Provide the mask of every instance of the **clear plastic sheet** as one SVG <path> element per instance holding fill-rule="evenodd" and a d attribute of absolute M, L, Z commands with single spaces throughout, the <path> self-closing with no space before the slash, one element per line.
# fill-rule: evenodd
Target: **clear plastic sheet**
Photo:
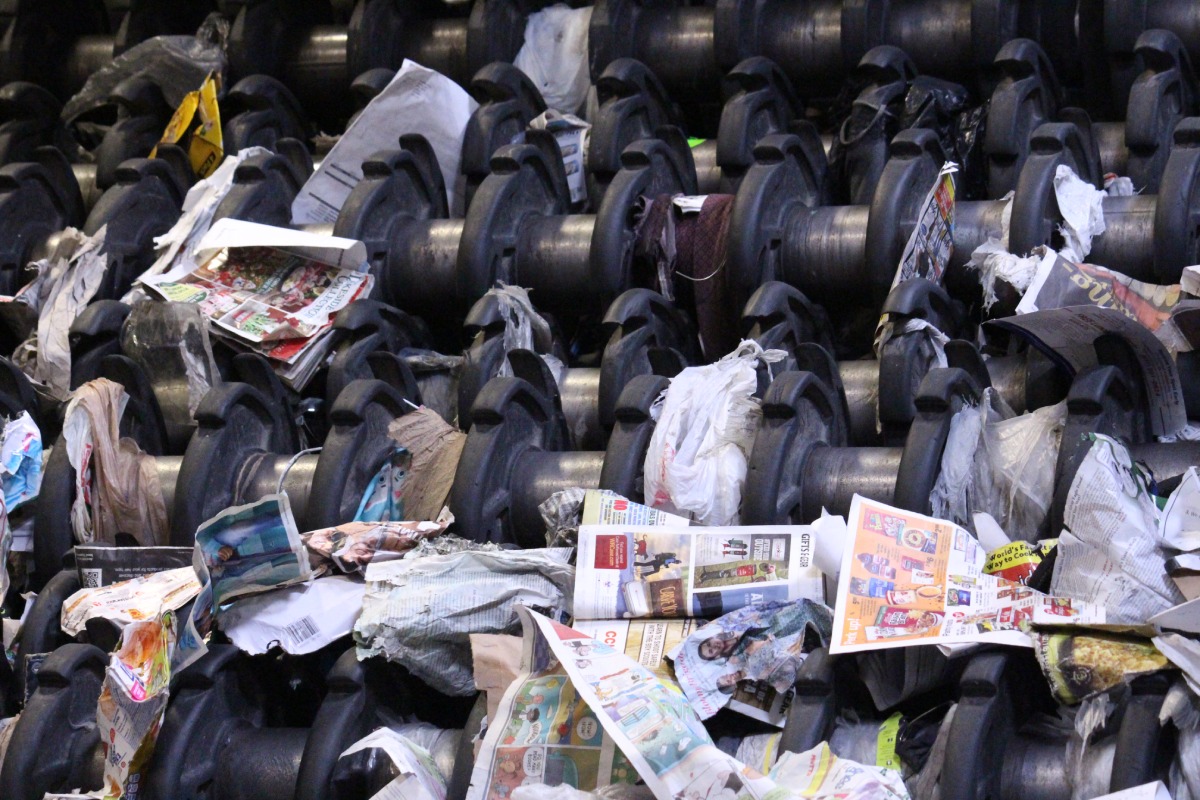
<path fill-rule="evenodd" d="M 169 430 L 176 429 L 191 429 L 195 411 L 204 395 L 220 381 L 208 334 L 208 326 L 197 305 L 146 300 L 135 305 L 121 331 L 121 350 L 142 367 L 150 381 Z"/>

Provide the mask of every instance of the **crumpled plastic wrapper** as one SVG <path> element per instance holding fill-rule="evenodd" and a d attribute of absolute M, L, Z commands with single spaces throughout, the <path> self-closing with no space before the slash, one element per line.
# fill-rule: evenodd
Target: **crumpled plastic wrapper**
<path fill-rule="evenodd" d="M 209 73 L 222 73 L 226 67 L 225 44 L 230 28 L 229 22 L 214 13 L 203 24 L 195 36 L 157 36 L 135 45 L 92 74 L 80 91 L 65 103 L 60 117 L 68 123 L 105 104 L 115 88 L 125 80 L 138 76 L 145 76 L 159 86 L 168 105 L 178 107 L 186 94 L 197 89 Z"/>
<path fill-rule="evenodd" d="M 400 353 L 400 357 L 413 372 L 419 386 L 423 405 L 434 410 L 448 423 L 456 424 L 458 417 L 457 401 L 458 397 L 457 386 L 464 360 L 462 356 L 445 355 L 431 351 L 412 349 L 406 349 Z"/>
<path fill-rule="evenodd" d="M 1063 704 L 1074 705 L 1093 695 L 1109 690 L 1138 676 L 1172 668 L 1171 663 L 1148 640 L 1093 631 L 1084 633 L 1039 631 L 1032 634 L 1035 644 L 1034 651 L 1055 696 Z"/>
<path fill-rule="evenodd" d="M 122 385 L 101 377 L 84 384 L 74 392 L 65 412 L 63 434 L 70 462 L 76 473 L 76 498 L 71 509 L 72 526 L 78 541 L 115 544 L 118 532 L 128 534 L 143 546 L 164 544 L 168 534 L 167 514 L 154 458 L 144 453 L 132 438 L 120 436 L 119 427 L 128 398 Z"/>
<path fill-rule="evenodd" d="M 564 621 L 570 612 L 575 570 L 567 563 L 569 548 L 518 550 L 487 549 L 468 543 L 468 549 L 441 555 L 424 555 L 450 537 L 443 537 L 421 545 L 403 560 L 369 565 L 363 611 L 353 630 L 360 660 L 379 655 L 400 664 L 437 691 L 457 697 L 475 693 L 470 638 L 471 633 L 519 633 L 522 629 L 516 608 L 517 604 L 535 608 Z"/>
<path fill-rule="evenodd" d="M 1103 208 L 1103 199 L 1106 193 L 1085 182 L 1068 165 L 1058 165 L 1054 179 L 1054 192 L 1063 222 L 1058 229 L 1066 242 L 1061 254 L 1073 262 L 1083 263 L 1090 252 L 1093 238 L 1102 235 L 1106 229 Z"/>
<path fill-rule="evenodd" d="M 549 325 L 533 306 L 526 289 L 501 283 L 498 287 L 489 291 L 498 301 L 506 322 L 503 337 L 503 345 L 505 353 L 520 349 L 537 352 L 536 341 L 552 341 L 552 336 Z M 546 363 L 560 388 L 565 377 L 566 365 L 555 356 L 548 353 L 538 353 L 539 357 Z M 512 375 L 508 359 L 501 361 L 499 376 Z"/>
<path fill-rule="evenodd" d="M 62 233 L 53 253 L 47 259 L 36 262 L 37 276 L 18 293 L 17 299 L 28 304 L 38 312 L 37 328 L 33 336 L 19 347 L 13 358 L 18 365 L 56 400 L 65 400 L 70 392 L 71 365 L 69 335 L 70 326 L 99 290 L 107 265 L 107 258 L 104 252 L 106 226 L 90 237 L 71 227 Z"/>
<path fill-rule="evenodd" d="M 645 457 L 644 470 L 645 479 L 644 496 L 651 507 L 692 513 L 694 519 L 706 525 L 737 525 L 740 517 L 741 493 L 748 467 L 748 457 L 761 413 L 761 402 L 753 395 L 757 387 L 757 366 L 760 362 L 775 363 L 783 360 L 783 351 L 762 349 L 755 341 L 743 341 L 737 349 L 712 365 L 686 368 L 672 379 L 667 391 L 656 401 L 650 412 L 658 420 Z"/>

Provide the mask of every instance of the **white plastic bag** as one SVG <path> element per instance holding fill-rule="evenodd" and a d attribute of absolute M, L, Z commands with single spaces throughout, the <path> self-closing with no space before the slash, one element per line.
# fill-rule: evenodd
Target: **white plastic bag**
<path fill-rule="evenodd" d="M 1068 165 L 1058 165 L 1054 180 L 1055 196 L 1063 222 L 1059 229 L 1066 243 L 1061 255 L 1076 263 L 1083 263 L 1090 252 L 1093 238 L 1104 233 L 1106 228 L 1103 210 L 1103 199 L 1107 194 L 1080 179 Z"/>
<path fill-rule="evenodd" d="M 748 458 L 761 413 L 761 402 L 753 396 L 757 386 L 756 365 L 761 360 L 771 364 L 784 358 L 782 351 L 765 351 L 755 342 L 743 341 L 735 351 L 712 365 L 687 368 L 673 378 L 666 392 L 655 404 L 657 423 L 644 463 L 646 502 L 653 507 L 688 512 L 703 525 L 738 525 L 741 491 L 748 468 Z"/>
<path fill-rule="evenodd" d="M 513 63 L 535 83 L 548 107 L 568 113 L 574 112 L 582 106 L 590 86 L 590 76 L 588 66 L 588 31 L 592 9 L 591 5 L 576 10 L 559 3 L 529 16 L 525 31 L 525 40 Z"/>
<path fill-rule="evenodd" d="M 950 520 L 973 531 L 975 514 L 981 512 L 991 515 L 1011 540 L 1037 541 L 1053 498 L 1055 465 L 1066 417 L 1065 402 L 1016 417 L 993 390 L 988 388 L 979 407 L 965 408 L 954 416 L 944 452 L 942 466 L 930 498 L 933 516 Z"/>

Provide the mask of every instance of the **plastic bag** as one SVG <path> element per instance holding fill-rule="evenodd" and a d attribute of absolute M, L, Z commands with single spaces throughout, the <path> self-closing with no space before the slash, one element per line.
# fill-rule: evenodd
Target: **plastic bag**
<path fill-rule="evenodd" d="M 135 305 L 121 331 L 122 351 L 142 367 L 156 392 L 186 387 L 186 404 L 179 403 L 177 397 L 161 396 L 159 401 L 166 423 L 189 431 L 194 425 L 193 418 L 196 409 L 207 392 L 220 381 L 208 334 L 208 326 L 197 305 L 146 300 Z"/>
<path fill-rule="evenodd" d="M 588 65 L 588 32 L 592 9 L 591 5 L 576 9 L 560 3 L 529 15 L 525 31 L 525 41 L 512 63 L 531 78 L 549 108 L 571 113 L 580 109 L 590 87 L 590 77 Z"/>
<path fill-rule="evenodd" d="M 1063 222 L 1058 229 L 1066 242 L 1061 255 L 1071 261 L 1082 264 L 1090 252 L 1092 239 L 1104 233 L 1106 228 L 1103 210 L 1103 199 L 1107 194 L 1079 178 L 1069 166 L 1058 165 L 1054 180 L 1054 192 Z"/>
<path fill-rule="evenodd" d="M 1065 402 L 1014 417 L 995 391 L 988 388 L 979 407 L 963 408 L 953 418 L 939 474 L 930 498 L 933 516 L 950 520 L 974 532 L 974 514 L 979 511 L 989 513 L 1011 540 L 1036 541 L 1041 535 L 1053 497 L 1055 465 L 1067 412 Z"/>
<path fill-rule="evenodd" d="M 552 341 L 552 336 L 549 325 L 533 306 L 526 288 L 509 285 L 502 283 L 488 292 L 498 299 L 505 321 L 503 344 L 505 354 L 519 349 L 537 352 L 536 341 Z M 548 353 L 538 353 L 549 368 L 557 383 L 561 388 L 567 366 L 558 358 Z M 511 375 L 511 368 L 506 357 L 501 363 L 499 376 Z"/>
<path fill-rule="evenodd" d="M 65 103 L 60 117 L 68 123 L 105 104 L 117 85 L 132 77 L 144 76 L 159 86 L 168 105 L 177 107 L 188 93 L 198 89 L 210 73 L 222 74 L 226 66 L 225 41 L 229 33 L 229 22 L 215 14 L 207 19 L 195 36 L 157 36 L 135 45 L 92 74 L 80 91 Z"/>
<path fill-rule="evenodd" d="M 713 365 L 686 368 L 676 376 L 651 410 L 658 420 L 644 461 L 644 495 L 649 506 L 691 513 L 694 519 L 707 525 L 738 525 L 741 490 L 748 469 L 748 457 L 761 413 L 761 402 L 753 396 L 757 386 L 756 366 L 760 360 L 770 364 L 784 359 L 783 351 L 765 351 L 754 341 L 743 341 L 736 350 Z"/>

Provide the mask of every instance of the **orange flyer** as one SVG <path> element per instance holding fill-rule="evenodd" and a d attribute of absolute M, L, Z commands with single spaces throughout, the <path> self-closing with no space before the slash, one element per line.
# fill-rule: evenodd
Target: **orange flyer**
<path fill-rule="evenodd" d="M 1022 630 L 1022 624 L 1103 624 L 1104 610 L 1092 604 L 1045 595 L 1023 585 L 984 573 L 987 555 L 971 533 L 954 524 L 855 496 L 848 521 L 849 540 L 844 552 L 839 581 L 830 653 L 841 653 L 924 644 L 948 644 L 986 642 L 1032 647 L 1032 639 Z"/>

